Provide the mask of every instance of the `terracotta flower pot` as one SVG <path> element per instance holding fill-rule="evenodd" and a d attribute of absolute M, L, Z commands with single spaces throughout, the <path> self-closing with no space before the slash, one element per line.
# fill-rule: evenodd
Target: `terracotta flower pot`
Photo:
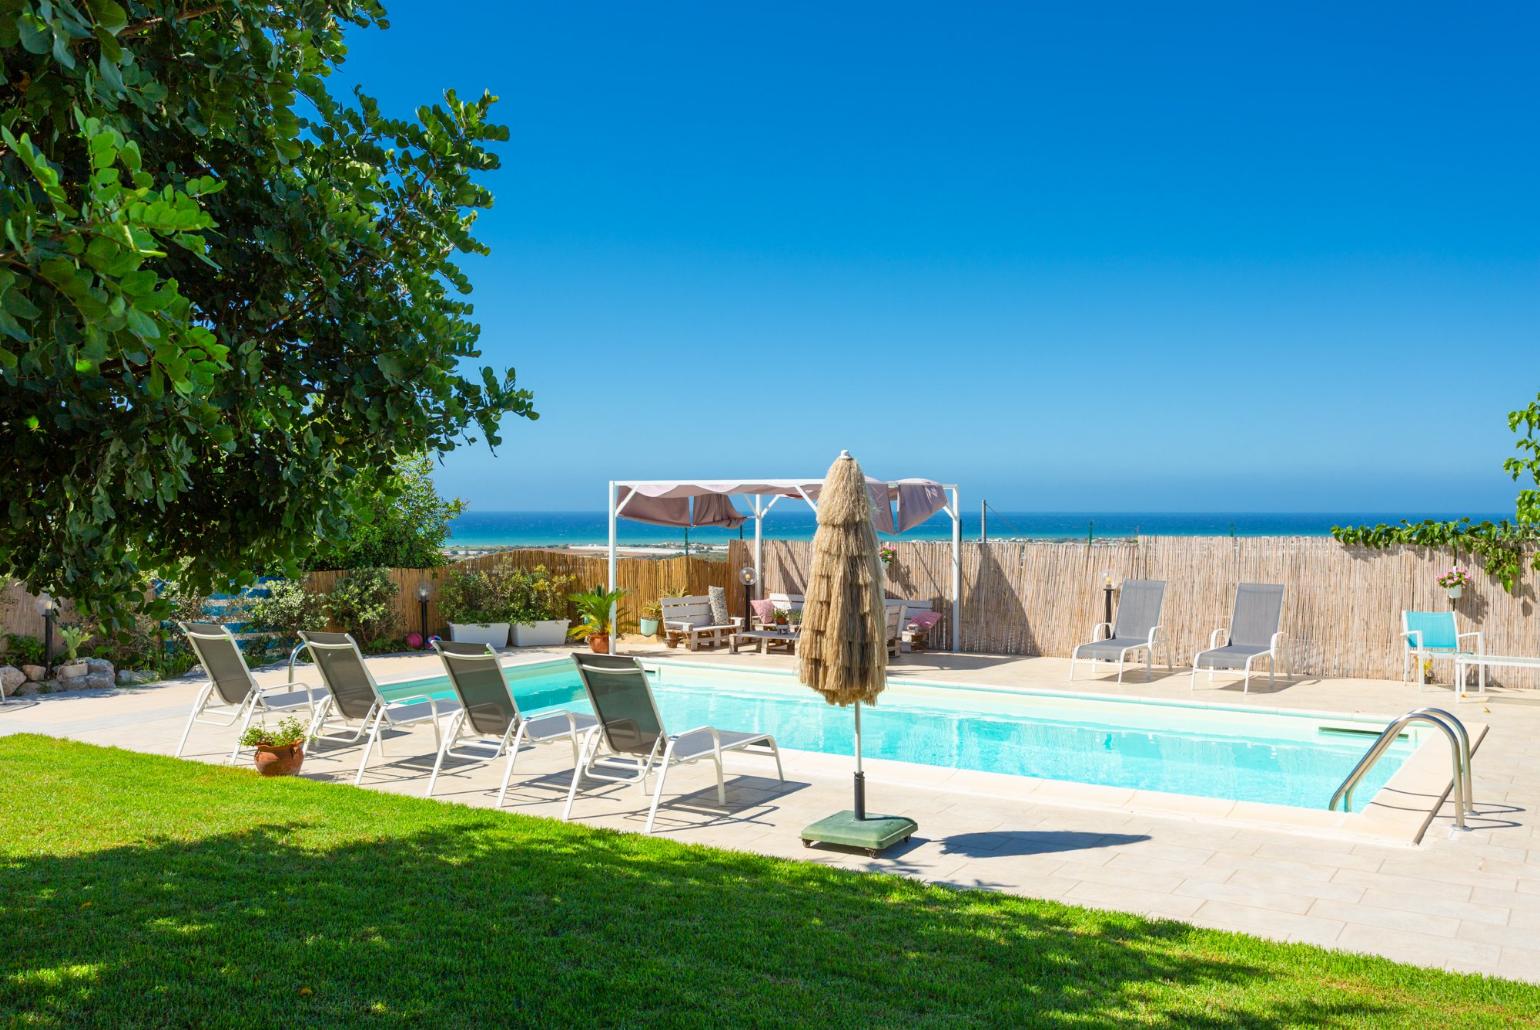
<path fill-rule="evenodd" d="M 302 764 L 304 756 L 304 746 L 302 742 L 291 745 L 279 746 L 257 745 L 254 760 L 257 771 L 263 776 L 281 776 L 292 775 L 298 772 Z"/>
<path fill-rule="evenodd" d="M 588 636 L 588 642 L 593 653 L 602 654 L 606 654 L 610 653 L 610 638 L 608 634 L 592 634 Z"/>

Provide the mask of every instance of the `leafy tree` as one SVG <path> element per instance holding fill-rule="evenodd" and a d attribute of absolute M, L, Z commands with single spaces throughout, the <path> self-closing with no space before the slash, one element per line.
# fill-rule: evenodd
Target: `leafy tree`
<path fill-rule="evenodd" d="M 459 255 L 486 251 L 470 234 L 475 217 L 492 199 L 476 177 L 499 166 L 488 146 L 508 133 L 487 119 L 493 97 L 464 102 L 452 92 L 406 119 L 386 117 L 362 91 L 345 103 L 329 94 L 326 79 L 346 54 L 344 31 L 387 26 L 377 0 L 187 3 L 176 0 L 0 0 L 0 476 L 8 486 L 0 529 L 0 573 L 72 599 L 82 610 L 113 624 L 125 624 L 149 577 L 172 569 L 188 591 L 213 591 L 248 581 L 253 565 L 295 572 L 316 544 L 369 521 L 356 480 L 383 479 L 403 456 L 441 452 L 480 436 L 496 446 L 503 416 L 536 417 L 529 392 L 516 387 L 512 370 L 463 376 L 459 364 L 480 354 Z"/>
<path fill-rule="evenodd" d="M 348 530 L 335 540 L 323 541 L 304 562 L 309 569 L 350 569 L 378 566 L 400 568 L 424 568 L 445 564 L 442 548 L 450 533 L 450 522 L 464 510 L 464 501 L 440 498 L 431 478 L 432 462 L 425 454 L 406 461 L 381 479 L 363 476 L 354 481 L 354 489 L 359 492 Z"/>
<path fill-rule="evenodd" d="M 1396 525 L 1333 527 L 1332 534 L 1342 543 L 1380 549 L 1403 545 L 1469 552 L 1480 559 L 1485 570 L 1511 592 L 1519 585 L 1527 559 L 1529 567 L 1540 572 L 1540 488 L 1540 421 L 1540 394 L 1535 401 L 1508 414 L 1509 429 L 1520 436 L 1515 443 L 1517 454 L 1506 459 L 1502 467 L 1516 482 L 1527 478 L 1532 485 L 1521 489 L 1516 500 L 1515 521 L 1475 522 L 1469 518 L 1445 522 L 1427 520 L 1416 524 L 1405 520 Z"/>

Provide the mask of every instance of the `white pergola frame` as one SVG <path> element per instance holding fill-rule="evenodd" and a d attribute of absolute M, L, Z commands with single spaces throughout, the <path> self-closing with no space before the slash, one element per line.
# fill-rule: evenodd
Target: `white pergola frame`
<path fill-rule="evenodd" d="M 746 513 L 754 522 L 753 559 L 757 582 L 763 583 L 763 520 L 782 497 L 798 496 L 817 514 L 817 503 L 805 488 L 824 483 L 821 478 L 805 479 L 766 479 L 750 481 L 755 489 L 730 492 L 751 498 L 752 510 Z M 608 485 L 608 588 L 613 591 L 617 585 L 618 562 L 617 551 L 617 521 L 637 489 L 717 483 L 721 480 L 634 480 L 610 481 Z M 951 548 L 951 616 L 950 621 L 951 651 L 959 651 L 961 635 L 961 513 L 959 489 L 956 484 L 938 483 L 949 499 L 942 509 L 952 519 Z M 615 639 L 615 613 L 611 611 L 611 638 Z M 620 500 L 621 489 L 631 489 L 625 500 Z M 889 482 L 890 490 L 898 486 L 898 482 Z"/>

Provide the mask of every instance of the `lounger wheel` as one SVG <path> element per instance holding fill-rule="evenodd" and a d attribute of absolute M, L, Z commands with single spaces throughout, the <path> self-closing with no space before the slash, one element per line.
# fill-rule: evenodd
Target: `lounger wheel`
<path fill-rule="evenodd" d="M 878 850 L 873 848 L 864 849 L 867 857 L 871 858 L 875 858 L 878 854 Z"/>
<path fill-rule="evenodd" d="M 805 848 L 812 848 L 813 844 L 813 841 L 804 839 L 802 842 Z"/>

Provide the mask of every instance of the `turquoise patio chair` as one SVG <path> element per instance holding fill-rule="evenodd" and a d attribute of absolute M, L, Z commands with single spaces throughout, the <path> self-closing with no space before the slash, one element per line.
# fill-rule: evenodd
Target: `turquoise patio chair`
<path fill-rule="evenodd" d="M 1407 681 L 1413 661 L 1418 669 L 1420 689 L 1426 689 L 1426 662 L 1430 660 L 1447 659 L 1453 661 L 1458 654 L 1484 654 L 1484 637 L 1480 631 L 1459 633 L 1454 610 L 1429 612 L 1404 610 L 1402 614 L 1403 629 L 1400 635 L 1404 643 L 1403 662 L 1403 682 Z M 1474 637 L 1474 650 L 1463 647 L 1462 642 Z"/>

